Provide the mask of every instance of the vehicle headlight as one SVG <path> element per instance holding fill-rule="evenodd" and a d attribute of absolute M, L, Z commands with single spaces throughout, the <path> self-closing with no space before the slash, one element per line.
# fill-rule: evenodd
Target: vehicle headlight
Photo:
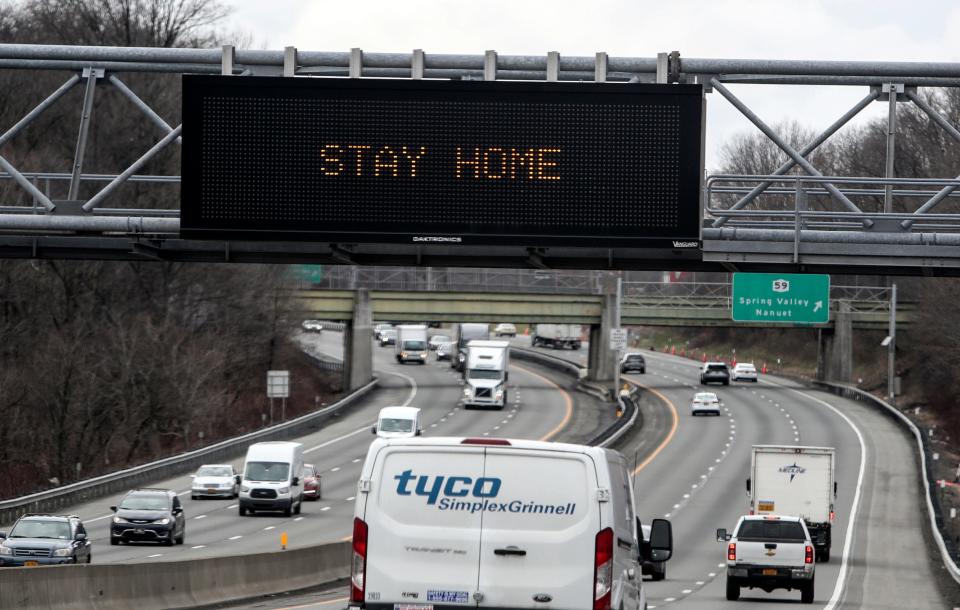
<path fill-rule="evenodd" d="M 498 389 L 495 394 L 495 398 L 499 400 L 500 399 L 503 397 L 503 391 L 502 389 Z"/>
<path fill-rule="evenodd" d="M 289 487 L 282 487 L 277 490 L 279 494 L 284 495 L 289 493 Z"/>
<path fill-rule="evenodd" d="M 64 557 L 71 556 L 73 549 L 70 547 L 65 547 L 67 548 L 57 549 L 53 552 L 53 556 L 58 557 Z"/>
<path fill-rule="evenodd" d="M 125 523 L 128 521 L 127 520 L 118 516 L 114 516 L 113 519 L 113 523 L 119 524 L 121 523 Z"/>
<path fill-rule="evenodd" d="M 156 522 L 157 523 L 161 525 L 166 525 L 170 523 L 170 519 L 168 518 L 163 518 Z"/>
<path fill-rule="evenodd" d="M 241 492 L 246 493 L 250 492 L 250 488 L 246 486 L 241 486 Z"/>
<path fill-rule="evenodd" d="M 225 483 L 221 483 L 220 487 L 223 488 L 229 488 L 233 487 L 234 483 L 230 482 L 223 482 Z"/>
<path fill-rule="evenodd" d="M 0 556 L 5 555 L 12 555 L 13 553 L 13 549 L 4 545 L 0 545 Z"/>
<path fill-rule="evenodd" d="M 427 352 L 423 352 L 419 355 L 423 358 L 426 358 L 428 356 Z"/>
<path fill-rule="evenodd" d="M 465 387 L 463 390 L 464 396 L 466 397 L 470 397 L 472 393 L 471 388 L 469 387 Z"/>

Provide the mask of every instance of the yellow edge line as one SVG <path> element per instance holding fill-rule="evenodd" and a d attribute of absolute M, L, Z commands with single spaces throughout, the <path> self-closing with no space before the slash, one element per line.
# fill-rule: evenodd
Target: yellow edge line
<path fill-rule="evenodd" d="M 672 424 L 671 429 L 667 436 L 653 452 L 641 463 L 632 471 L 632 475 L 635 475 L 645 468 L 649 463 L 653 461 L 672 440 L 677 430 L 679 423 L 679 417 L 678 412 L 674 404 L 663 394 L 655 389 L 635 381 L 630 380 L 636 385 L 655 394 L 660 399 L 667 404 L 671 411 L 672 417 Z"/>
<path fill-rule="evenodd" d="M 525 372 L 553 386 L 559 390 L 563 396 L 566 404 L 566 412 L 562 421 L 554 428 L 538 440 L 542 441 L 547 441 L 554 437 L 568 425 L 572 417 L 573 411 L 573 402 L 568 392 L 551 380 L 537 373 L 522 366 L 512 364 L 512 366 Z"/>

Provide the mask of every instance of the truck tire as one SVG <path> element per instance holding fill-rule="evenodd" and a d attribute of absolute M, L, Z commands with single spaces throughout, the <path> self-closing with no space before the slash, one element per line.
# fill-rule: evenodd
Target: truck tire
<path fill-rule="evenodd" d="M 740 586 L 732 579 L 728 577 L 726 581 L 726 599 L 729 601 L 735 601 L 739 600 L 740 596 Z"/>
<path fill-rule="evenodd" d="M 239 507 L 239 516 L 243 517 L 246 516 L 247 512 L 247 508 L 241 504 Z"/>
<path fill-rule="evenodd" d="M 661 571 L 653 571 L 651 575 L 653 581 L 661 581 L 665 579 L 666 575 L 666 565 L 664 564 Z"/>
<path fill-rule="evenodd" d="M 818 555 L 817 560 L 819 562 L 828 563 L 830 560 L 830 547 L 825 548 L 821 549 Z"/>
<path fill-rule="evenodd" d="M 812 604 L 814 601 L 814 580 L 812 580 L 808 583 L 804 584 L 801 588 L 801 602 L 805 604 Z"/>

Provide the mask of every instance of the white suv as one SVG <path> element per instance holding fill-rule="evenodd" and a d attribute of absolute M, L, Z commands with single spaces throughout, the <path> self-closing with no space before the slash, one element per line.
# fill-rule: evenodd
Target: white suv
<path fill-rule="evenodd" d="M 504 337 L 502 336 L 515 337 L 517 333 L 515 325 L 510 323 L 501 323 L 496 325 L 494 331 L 495 337 Z"/>

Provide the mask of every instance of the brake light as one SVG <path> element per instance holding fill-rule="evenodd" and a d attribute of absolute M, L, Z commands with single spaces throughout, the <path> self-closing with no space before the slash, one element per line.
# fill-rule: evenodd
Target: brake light
<path fill-rule="evenodd" d="M 360 603 L 364 602 L 365 594 L 366 559 L 367 557 L 368 527 L 366 523 L 359 518 L 355 518 L 354 523 L 352 544 L 353 548 L 351 571 L 351 601 Z"/>
<path fill-rule="evenodd" d="M 814 551 L 812 546 L 808 545 L 805 548 L 805 564 L 812 564 L 814 561 Z"/>
<path fill-rule="evenodd" d="M 613 564 L 613 531 L 610 527 L 597 533 L 595 547 L 595 566 L 593 610 L 609 610 L 611 605 Z"/>
<path fill-rule="evenodd" d="M 834 511 L 830 511 L 829 515 L 829 519 L 832 523 L 834 521 L 835 517 L 835 513 Z"/>
<path fill-rule="evenodd" d="M 486 445 L 507 446 L 511 445 L 510 441 L 505 439 L 487 438 L 467 438 L 461 441 L 461 444 L 476 445 Z"/>
<path fill-rule="evenodd" d="M 728 561 L 736 561 L 736 543 L 728 543 L 727 557 Z"/>

